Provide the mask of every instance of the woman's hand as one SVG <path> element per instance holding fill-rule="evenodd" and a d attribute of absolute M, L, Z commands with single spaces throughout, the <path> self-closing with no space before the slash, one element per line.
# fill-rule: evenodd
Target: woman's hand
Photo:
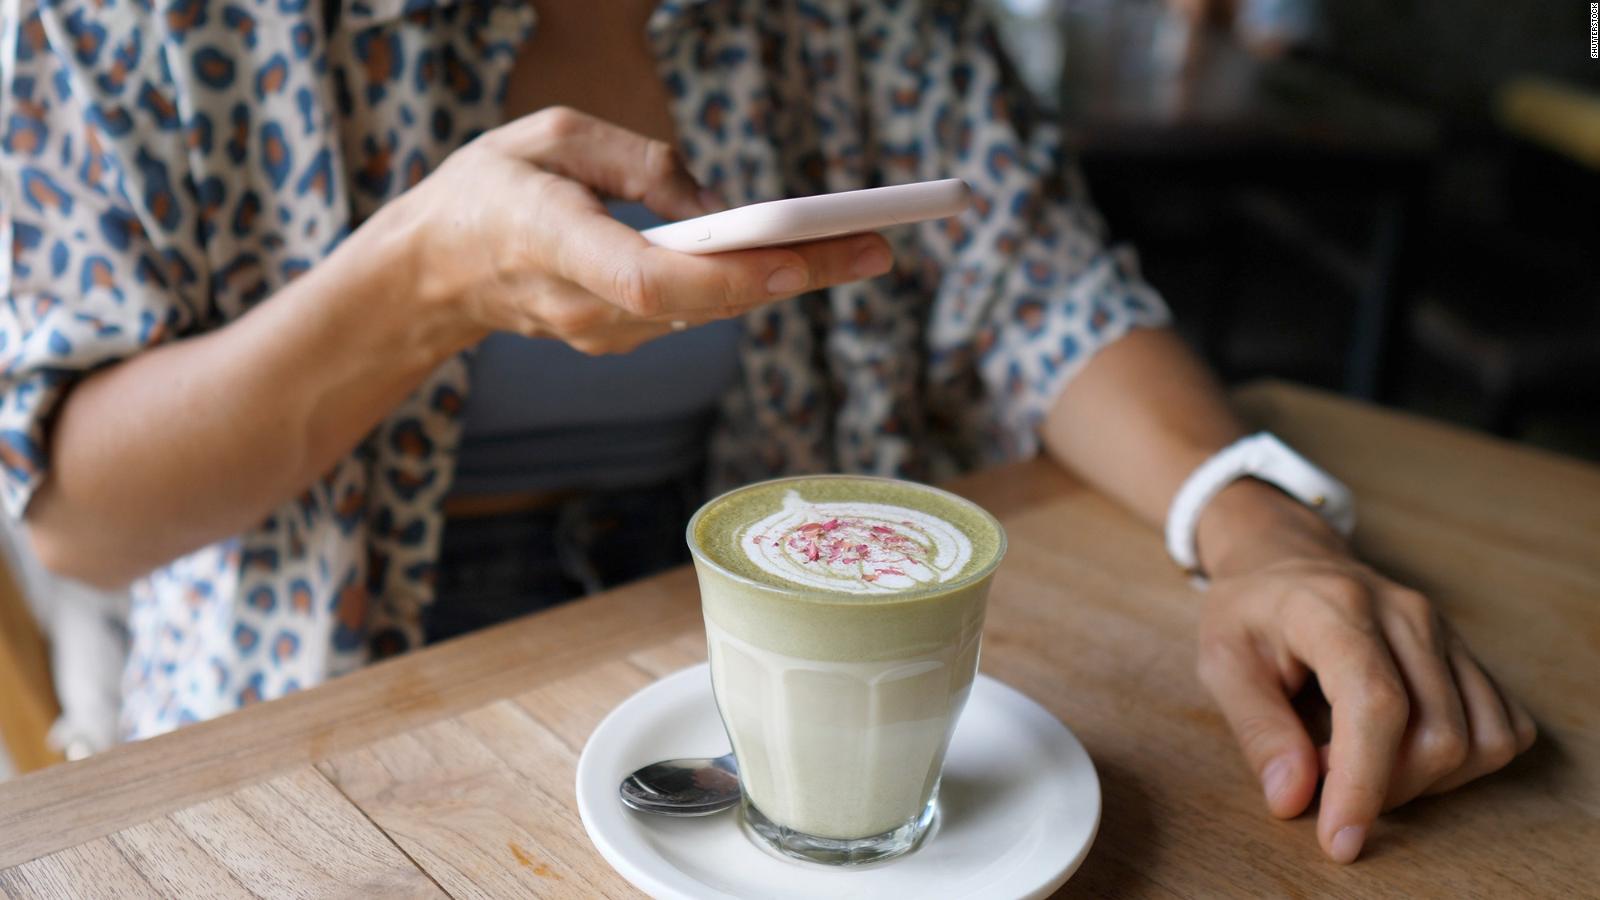
<path fill-rule="evenodd" d="M 886 242 L 876 234 L 702 257 L 661 250 L 608 216 L 595 193 L 642 201 L 667 218 L 708 212 L 700 191 L 668 147 L 568 110 L 550 109 L 495 129 L 454 154 L 428 178 L 376 212 L 320 263 L 226 326 L 157 347 L 95 372 L 74 387 L 51 426 L 51 471 L 26 512 L 35 549 L 53 572 L 113 588 L 192 550 L 257 525 L 267 514 L 324 475 L 443 362 L 495 329 L 556 338 L 590 353 L 625 351 L 682 323 L 732 316 L 775 299 L 884 272 L 892 264 Z"/>
<path fill-rule="evenodd" d="M 1344 863 L 1356 858 L 1378 813 L 1422 794 L 1451 789 L 1503 766 L 1535 739 L 1533 720 L 1499 689 L 1427 599 L 1355 561 L 1346 545 L 1313 511 L 1263 482 L 1247 479 L 1230 484 L 1206 505 L 1196 526 L 1201 568 L 1211 577 L 1200 624 L 1199 674 L 1220 705 L 1262 784 L 1271 812 L 1285 818 L 1305 811 L 1325 774 L 1317 834 L 1326 853 Z M 1159 525 L 1184 480 L 1210 456 L 1246 433 L 1213 377 L 1172 332 L 1140 330 L 1102 349 L 1067 387 L 1045 421 L 1041 435 L 1055 456 L 1147 519 Z M 1313 674 L 1331 707 L 1331 741 L 1321 748 L 1291 704 Z"/>
<path fill-rule="evenodd" d="M 1206 595 L 1200 631 L 1199 675 L 1221 707 L 1262 787 L 1271 813 L 1285 819 L 1302 813 L 1311 802 L 1319 777 L 1325 775 L 1318 826 L 1319 839 L 1327 854 L 1340 863 L 1355 860 L 1378 814 L 1422 795 L 1444 792 L 1499 769 L 1532 744 L 1537 730 L 1530 715 L 1497 685 L 1424 595 L 1395 583 L 1355 560 L 1313 513 L 1264 483 L 1242 480 L 1218 495 L 1203 514 L 1199 536 L 1202 564 L 1214 579 Z M 1319 747 L 1291 703 L 1313 674 L 1331 709 L 1331 741 Z"/>
<path fill-rule="evenodd" d="M 892 263 L 887 241 L 875 234 L 844 237 L 778 249 L 756 249 L 695 257 L 658 248 L 607 214 L 599 195 L 639 201 L 663 217 L 681 220 L 717 210 L 717 201 L 699 188 L 671 147 L 567 108 L 548 108 L 489 132 L 456 152 L 411 191 L 378 212 L 356 233 L 363 242 L 404 270 L 427 321 L 456 321 L 464 345 L 495 329 L 558 339 L 586 353 L 621 353 L 677 327 L 741 315 L 754 307 L 795 294 L 885 273 Z"/>

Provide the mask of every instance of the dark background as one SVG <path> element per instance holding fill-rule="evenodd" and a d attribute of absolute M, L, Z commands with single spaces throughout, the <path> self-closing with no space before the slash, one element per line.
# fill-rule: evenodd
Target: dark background
<path fill-rule="evenodd" d="M 1321 0 L 1296 36 L 1268 47 L 1223 2 L 1199 25 L 1164 0 L 993 0 L 1019 69 L 1044 105 L 1055 110 L 1115 236 L 1138 247 L 1146 275 L 1168 297 L 1184 332 L 1231 382 L 1275 374 L 1593 459 L 1600 459 L 1600 64 L 1588 56 L 1588 3 L 1577 0 Z"/>

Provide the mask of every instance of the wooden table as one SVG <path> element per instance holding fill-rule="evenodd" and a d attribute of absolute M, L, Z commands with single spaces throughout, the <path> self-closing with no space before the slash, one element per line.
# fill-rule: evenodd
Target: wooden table
<path fill-rule="evenodd" d="M 1155 534 L 1053 466 L 1039 461 L 981 473 L 955 486 L 997 513 L 1009 531 L 1011 551 L 994 585 L 982 668 L 1043 702 L 1074 729 L 1096 761 L 1104 790 L 1103 824 L 1094 850 L 1063 893 L 1068 896 L 1593 896 L 1600 868 L 1600 469 L 1292 387 L 1258 384 L 1238 396 L 1250 416 L 1310 453 L 1355 487 L 1362 501 L 1361 550 L 1371 559 L 1432 593 L 1500 679 L 1526 701 L 1543 728 L 1539 745 L 1504 771 L 1453 794 L 1414 803 L 1383 820 L 1360 864 L 1341 868 L 1322 859 L 1309 816 L 1285 823 L 1270 819 L 1224 723 L 1193 677 L 1197 598 L 1168 563 Z M 0 786 L 0 891 L 16 896 L 263 895 L 633 896 L 588 842 L 575 810 L 574 768 L 587 735 L 614 704 L 664 674 L 704 658 L 694 576 L 684 569 L 368 669 L 290 698 Z"/>

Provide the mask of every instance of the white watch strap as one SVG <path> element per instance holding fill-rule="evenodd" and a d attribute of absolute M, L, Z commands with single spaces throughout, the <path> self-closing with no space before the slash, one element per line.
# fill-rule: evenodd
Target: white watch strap
<path fill-rule="evenodd" d="M 1263 432 L 1243 438 L 1214 455 L 1190 474 L 1173 499 L 1166 521 L 1166 542 L 1169 555 L 1186 570 L 1197 574 L 1196 526 L 1199 516 L 1208 502 L 1225 487 L 1240 478 L 1253 477 L 1274 485 L 1318 512 L 1334 528 L 1346 537 L 1353 531 L 1355 520 L 1353 496 L 1349 488 L 1296 453 L 1273 435 Z"/>

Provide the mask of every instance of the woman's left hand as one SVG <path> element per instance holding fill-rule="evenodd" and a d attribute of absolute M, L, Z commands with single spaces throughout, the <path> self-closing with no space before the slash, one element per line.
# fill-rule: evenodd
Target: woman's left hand
<path fill-rule="evenodd" d="M 1355 860 L 1378 814 L 1419 796 L 1447 791 L 1502 768 L 1536 740 L 1532 716 L 1495 682 L 1425 595 L 1396 583 L 1356 560 L 1313 513 L 1260 482 L 1239 482 L 1212 502 L 1252 510 L 1253 527 L 1240 528 L 1235 515 L 1230 537 L 1213 537 L 1209 553 L 1202 521 L 1201 557 L 1213 580 L 1207 592 L 1199 635 L 1199 676 L 1220 705 L 1264 791 L 1270 812 L 1284 819 L 1301 814 L 1311 802 L 1320 776 L 1324 779 L 1317 834 L 1326 853 L 1339 863 Z M 1314 675 L 1331 709 L 1331 740 L 1320 748 L 1290 702 Z"/>

